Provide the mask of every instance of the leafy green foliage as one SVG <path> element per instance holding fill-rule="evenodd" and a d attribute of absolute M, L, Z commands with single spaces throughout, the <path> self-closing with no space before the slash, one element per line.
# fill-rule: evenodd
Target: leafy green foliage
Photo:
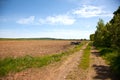
<path fill-rule="evenodd" d="M 118 10 L 114 12 L 114 16 L 112 20 L 105 25 L 103 20 L 101 18 L 99 21 L 97 25 L 97 30 L 95 31 L 94 38 L 94 44 L 95 46 L 99 46 L 100 48 L 100 46 L 109 47 L 115 48 L 119 50 L 120 50 L 120 42 L 119 44 L 120 40 L 120 12 L 119 14 L 120 6 Z"/>
<path fill-rule="evenodd" d="M 94 41 L 94 34 L 91 34 L 90 36 L 90 40 L 93 41 Z"/>
<path fill-rule="evenodd" d="M 94 45 L 99 46 L 104 46 L 104 42 L 105 36 L 104 37 L 106 30 L 105 25 L 103 20 L 101 19 L 100 19 L 97 26 L 97 30 L 94 35 Z"/>
<path fill-rule="evenodd" d="M 111 68 L 113 72 L 114 73 L 118 76 L 116 77 L 119 77 L 120 79 L 120 55 L 117 56 L 112 58 L 114 59 L 112 60 L 110 66 L 111 64 Z"/>
<path fill-rule="evenodd" d="M 117 78 L 119 76 L 120 72 L 119 73 L 120 67 L 120 56 L 117 51 L 114 50 L 110 48 L 103 48 L 101 49 L 100 47 L 100 54 L 107 62 L 110 66 L 111 70 L 113 71 L 114 75 L 117 75 Z"/>

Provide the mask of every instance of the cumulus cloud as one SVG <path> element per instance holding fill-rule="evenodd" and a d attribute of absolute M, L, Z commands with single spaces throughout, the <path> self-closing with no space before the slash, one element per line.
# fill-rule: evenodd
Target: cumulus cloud
<path fill-rule="evenodd" d="M 58 24 L 67 25 L 71 25 L 75 23 L 75 19 L 67 15 L 58 15 L 54 16 L 48 16 L 45 18 L 39 18 L 39 20 L 35 20 L 35 16 L 31 16 L 27 18 L 22 18 L 17 21 L 16 22 L 20 24 L 31 24 L 35 25 L 48 24 L 53 24 L 51 25 Z"/>
<path fill-rule="evenodd" d="M 73 25 L 76 21 L 77 19 L 82 17 L 83 18 L 99 17 L 111 17 L 114 15 L 108 11 L 104 10 L 103 7 L 97 6 L 88 5 L 84 5 L 80 8 L 74 9 L 70 11 L 69 11 L 66 13 L 62 15 L 61 14 L 59 15 L 52 16 L 50 15 L 49 17 L 49 15 L 44 18 L 39 18 L 38 20 L 38 17 L 36 21 L 35 18 L 35 16 L 31 16 L 27 18 L 22 18 L 17 21 L 16 22 L 20 24 L 28 24 L 37 25 L 46 24 L 57 25 L 55 24 L 60 25 L 58 24 L 67 25 Z"/>
<path fill-rule="evenodd" d="M 32 24 L 34 22 L 35 16 L 31 16 L 27 18 L 22 18 L 17 21 L 16 22 L 20 24 Z"/>
<path fill-rule="evenodd" d="M 74 24 L 75 20 L 76 19 L 69 17 L 71 16 L 65 15 L 58 15 L 56 16 L 49 16 L 44 19 L 39 19 L 39 22 L 42 24 L 47 24 L 45 23 L 53 24 L 57 24 L 70 25 Z"/>
<path fill-rule="evenodd" d="M 107 17 L 112 17 L 112 14 L 107 11 L 103 10 L 103 8 L 101 7 L 94 6 L 88 5 L 84 5 L 82 6 L 84 7 L 73 10 L 73 14 L 78 16 L 81 17 L 89 18 L 90 17 L 96 17 L 100 16 Z"/>

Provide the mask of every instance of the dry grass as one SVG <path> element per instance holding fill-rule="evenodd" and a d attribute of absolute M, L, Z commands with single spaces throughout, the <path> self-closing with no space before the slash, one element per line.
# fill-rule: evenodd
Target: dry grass
<path fill-rule="evenodd" d="M 58 40 L 3 40 L 5 41 L 0 41 L 0 58 L 11 57 L 18 57 L 27 55 L 34 56 L 40 56 L 48 54 L 60 53 L 59 52 L 67 50 L 70 46 L 70 41 Z"/>

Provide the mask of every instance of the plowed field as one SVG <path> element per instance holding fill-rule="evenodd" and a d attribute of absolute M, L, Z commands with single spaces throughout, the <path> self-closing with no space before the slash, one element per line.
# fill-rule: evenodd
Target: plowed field
<path fill-rule="evenodd" d="M 70 41 L 58 40 L 2 40 L 4 41 L 0 41 L 0 58 L 11 57 L 16 57 L 28 55 L 35 56 L 40 56 L 48 54 L 52 54 L 61 52 L 62 51 L 67 50 L 70 46 Z"/>

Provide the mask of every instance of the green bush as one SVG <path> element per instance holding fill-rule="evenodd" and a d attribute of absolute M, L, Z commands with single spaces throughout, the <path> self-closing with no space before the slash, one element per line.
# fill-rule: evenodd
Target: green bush
<path fill-rule="evenodd" d="M 110 64 L 112 66 L 110 66 L 113 72 L 113 74 L 114 72 L 116 76 L 120 78 L 120 55 L 119 55 L 115 57 L 114 57 Z"/>

